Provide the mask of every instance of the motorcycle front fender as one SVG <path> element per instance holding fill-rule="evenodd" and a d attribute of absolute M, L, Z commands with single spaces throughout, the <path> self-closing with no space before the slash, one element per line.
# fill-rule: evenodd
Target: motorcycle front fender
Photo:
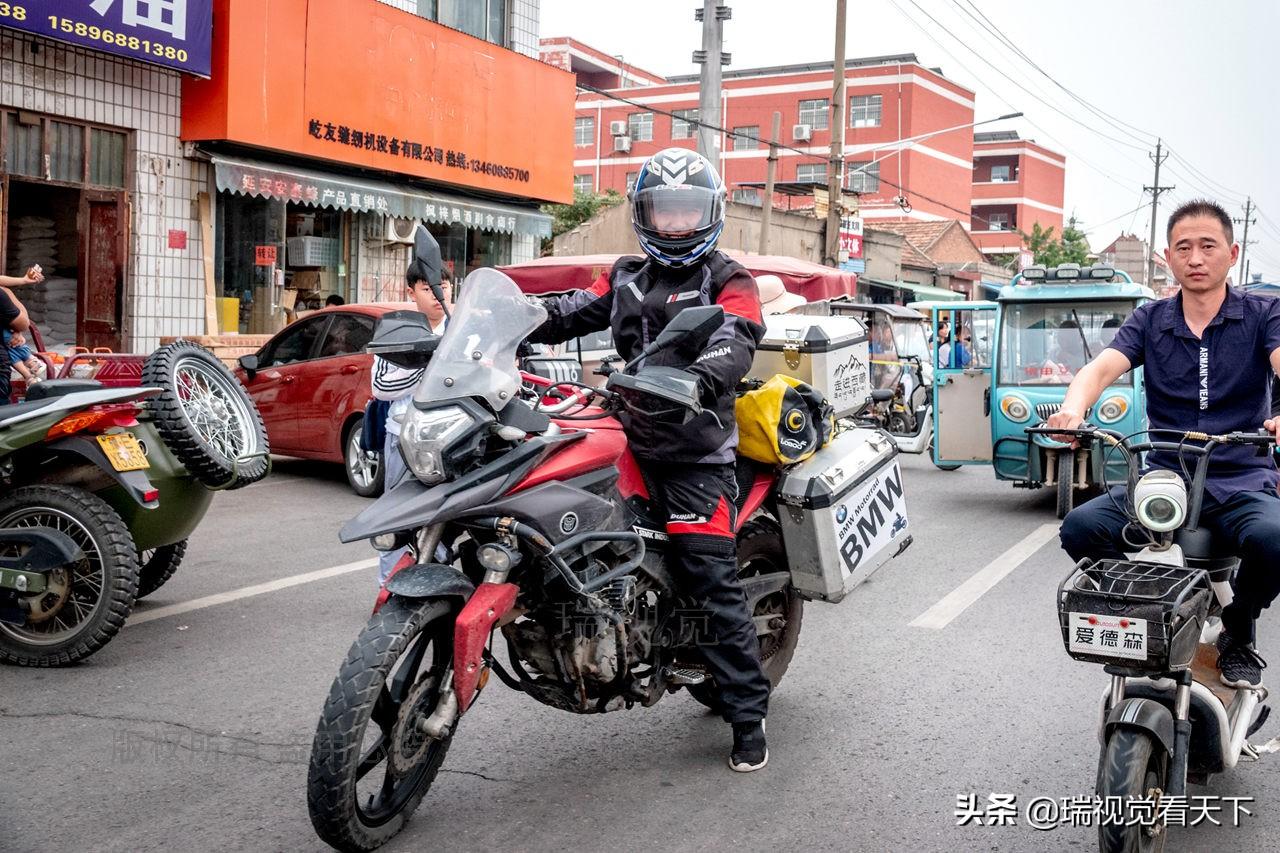
<path fill-rule="evenodd" d="M 1131 697 L 1126 699 L 1110 711 L 1104 724 L 1104 743 L 1115 728 L 1133 728 L 1148 732 L 1172 755 L 1174 751 L 1175 736 L 1173 716 L 1168 707 L 1152 699 Z"/>
<path fill-rule="evenodd" d="M 476 586 L 464 575 L 452 566 L 433 563 L 426 563 L 409 566 L 396 572 L 387 580 L 385 588 L 391 594 L 405 598 L 420 599 L 441 597 L 458 599 L 462 604 L 471 598 Z"/>

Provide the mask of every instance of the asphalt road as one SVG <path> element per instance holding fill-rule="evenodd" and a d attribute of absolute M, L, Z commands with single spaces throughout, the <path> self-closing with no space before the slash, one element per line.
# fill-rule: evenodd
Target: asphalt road
<path fill-rule="evenodd" d="M 726 768 L 728 727 L 681 693 L 651 708 L 587 718 L 554 711 L 494 684 L 466 719 L 439 778 L 412 822 L 385 850 L 884 850 L 1088 850 L 1095 846 L 1096 829 L 1067 826 L 1041 832 L 1026 825 L 1024 806 L 1031 798 L 1091 795 L 1097 765 L 1096 708 L 1106 680 L 1099 667 L 1070 661 L 1061 646 L 1052 597 L 1069 564 L 1053 537 L 1051 497 L 1012 489 L 980 467 L 947 473 L 911 456 L 903 463 L 915 544 L 839 605 L 808 604 L 797 657 L 773 698 L 769 720 L 771 763 L 762 773 L 735 775 Z M 348 568 L 373 556 L 367 546 L 338 544 L 336 529 L 366 503 L 348 492 L 337 468 L 282 460 L 268 481 L 217 498 L 175 579 L 135 610 L 135 621 L 85 665 L 51 672 L 0 667 L 0 851 L 314 851 L 327 849 L 313 834 L 305 804 L 306 761 L 319 710 L 341 659 L 366 620 L 375 592 L 375 568 Z M 1280 828 L 1280 756 L 1231 771 L 1190 793 L 1255 798 L 1240 826 L 1175 829 L 1167 850 L 1273 851 Z M 971 794 L 982 809 L 991 794 L 1017 795 L 1017 826 L 957 826 L 957 796 Z M 942 628 L 911 625 L 992 561 L 985 592 L 961 611 L 943 606 Z M 261 585 L 255 594 L 179 613 L 163 608 Z M 1280 620 L 1271 612 L 1260 628 L 1261 650 L 1280 657 Z M 348 569 L 274 589 L 271 582 L 338 565 Z M 1273 721 L 1256 741 L 1280 733 Z"/>

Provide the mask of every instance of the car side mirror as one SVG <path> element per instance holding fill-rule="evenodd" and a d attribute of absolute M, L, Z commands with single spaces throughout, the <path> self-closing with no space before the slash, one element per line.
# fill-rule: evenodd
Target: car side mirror
<path fill-rule="evenodd" d="M 250 380 L 254 379 L 259 368 L 259 358 L 257 354 L 250 354 L 242 356 L 238 359 L 238 363 L 245 372 L 248 379 Z"/>

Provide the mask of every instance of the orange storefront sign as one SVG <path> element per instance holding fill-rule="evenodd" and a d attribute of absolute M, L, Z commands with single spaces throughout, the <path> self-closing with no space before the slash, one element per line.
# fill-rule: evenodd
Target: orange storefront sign
<path fill-rule="evenodd" d="M 209 80 L 184 78 L 182 136 L 187 141 L 223 140 L 516 196 L 558 202 L 572 201 L 572 144 L 575 86 L 572 74 L 372 0 L 216 0 L 212 74 Z"/>

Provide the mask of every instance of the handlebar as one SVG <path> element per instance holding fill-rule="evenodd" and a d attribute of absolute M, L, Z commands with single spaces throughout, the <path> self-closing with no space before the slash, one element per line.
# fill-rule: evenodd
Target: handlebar
<path fill-rule="evenodd" d="M 1192 528 L 1198 527 L 1210 457 L 1217 448 L 1224 446 L 1255 446 L 1259 456 L 1267 456 L 1278 441 L 1276 435 L 1263 428 L 1255 432 L 1235 432 L 1223 434 L 1210 434 L 1206 432 L 1157 429 L 1142 432 L 1149 436 L 1164 435 L 1176 437 L 1177 441 L 1156 441 L 1134 442 L 1121 433 L 1086 424 L 1082 428 L 1071 429 L 1043 426 L 1029 427 L 1024 430 L 1029 435 L 1061 436 L 1093 442 L 1101 440 L 1113 448 L 1119 447 L 1124 453 L 1128 470 L 1128 488 L 1131 495 L 1138 481 L 1140 454 L 1151 451 L 1162 451 L 1177 455 L 1185 477 L 1190 480 L 1189 502 L 1185 527 Z M 1187 455 L 1198 457 L 1193 474 L 1187 472 L 1185 459 Z M 1106 488 L 1106 467 L 1104 463 L 1103 484 Z M 1196 445 L 1188 445 L 1188 441 L 1200 442 Z M 1132 517 L 1133 511 L 1125 510 Z"/>

